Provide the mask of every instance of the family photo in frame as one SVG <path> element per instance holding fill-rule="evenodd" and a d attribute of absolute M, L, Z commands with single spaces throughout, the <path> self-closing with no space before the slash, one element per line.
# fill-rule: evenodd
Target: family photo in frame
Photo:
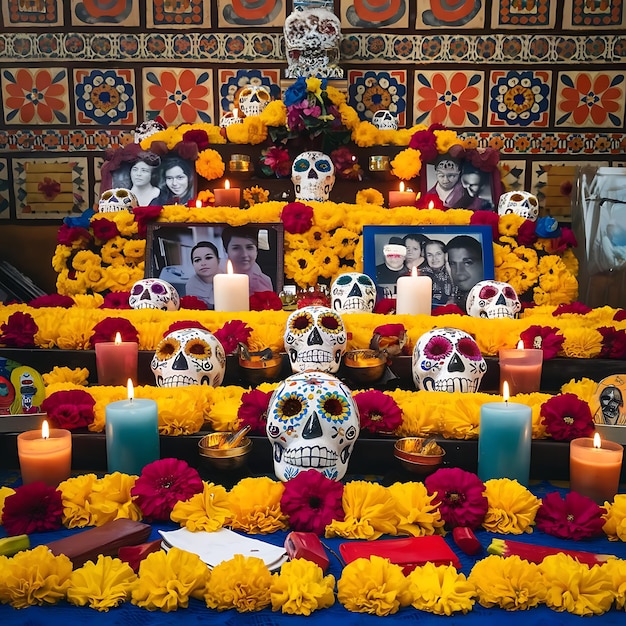
<path fill-rule="evenodd" d="M 479 281 L 494 278 L 494 264 L 492 234 L 491 228 L 486 226 L 459 226 L 439 225 L 419 226 L 365 225 L 363 229 L 364 272 L 372 278 L 377 286 L 378 298 L 395 298 L 398 277 L 410 275 L 414 267 L 419 275 L 431 277 L 433 283 L 432 308 L 456 303 L 463 311 L 469 290 Z"/>
<path fill-rule="evenodd" d="M 159 278 L 173 285 L 181 296 L 194 296 L 202 300 L 210 309 L 214 309 L 213 276 L 227 272 L 227 263 L 231 262 L 233 273 L 248 274 L 250 295 L 266 291 L 281 292 L 284 281 L 283 250 L 284 232 L 282 223 L 257 223 L 234 227 L 224 223 L 170 223 L 149 223 L 147 232 L 145 272 L 146 278 Z"/>

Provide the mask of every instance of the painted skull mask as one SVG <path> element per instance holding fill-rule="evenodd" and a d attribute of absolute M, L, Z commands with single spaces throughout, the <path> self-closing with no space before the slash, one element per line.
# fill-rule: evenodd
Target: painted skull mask
<path fill-rule="evenodd" d="M 331 285 L 331 298 L 332 308 L 338 313 L 371 313 L 374 309 L 376 298 L 376 287 L 373 281 L 368 275 L 356 272 L 350 272 L 338 276 Z"/>
<path fill-rule="evenodd" d="M 247 85 L 241 89 L 239 94 L 238 103 L 239 108 L 243 113 L 247 117 L 260 115 L 272 99 L 269 89 L 263 85 Z"/>
<path fill-rule="evenodd" d="M 224 348 L 217 338 L 211 332 L 198 328 L 185 328 L 171 332 L 160 341 L 151 362 L 151 367 L 157 387 L 177 387 L 195 385 L 207 385 L 213 387 L 220 386 L 224 378 L 226 360 Z"/>
<path fill-rule="evenodd" d="M 179 310 L 180 304 L 180 298 L 178 293 L 174 287 L 169 283 L 159 279 L 150 278 L 137 281 L 131 289 L 129 300 L 129 305 L 134 309 L 144 309 L 148 308 L 169 311 L 175 311 Z"/>
<path fill-rule="evenodd" d="M 294 188 L 296 198 L 300 200 L 327 201 L 335 182 L 335 167 L 329 156 L 319 151 L 307 151 L 300 154 L 294 159 L 291 178 Z"/>
<path fill-rule="evenodd" d="M 138 206 L 138 199 L 129 189 L 121 188 L 113 188 L 105 191 L 101 194 L 98 205 L 98 212 L 102 213 L 126 210 L 130 211 Z"/>
<path fill-rule="evenodd" d="M 284 342 L 291 366 L 294 373 L 310 370 L 334 373 L 338 371 L 342 357 L 346 350 L 347 335 L 341 316 L 330 308 L 322 306 L 309 306 L 292 312 L 288 318 L 284 338 Z"/>
<path fill-rule="evenodd" d="M 382 130 L 398 130 L 398 121 L 396 117 L 389 110 L 383 109 L 384 110 L 379 110 L 374 113 L 372 119 L 372 123 L 377 129 Z"/>
<path fill-rule="evenodd" d="M 266 431 L 272 446 L 275 475 L 282 481 L 287 481 L 303 471 L 314 469 L 331 479 L 338 480 L 344 477 L 353 448 L 360 431 L 360 421 L 357 407 L 349 388 L 335 376 L 322 372 L 304 372 L 291 375 L 278 386 L 271 397 L 268 409 Z"/>
<path fill-rule="evenodd" d="M 414 385 L 419 389 L 429 391 L 464 392 L 477 392 L 481 381 L 487 369 L 486 363 L 475 340 L 467 333 L 461 330 L 453 328 L 436 328 L 422 335 L 415 345 L 412 358 L 412 369 Z"/>
<path fill-rule="evenodd" d="M 525 191 L 511 191 L 501 195 L 498 204 L 498 214 L 501 216 L 513 213 L 531 221 L 536 221 L 539 214 L 539 203 L 537 197 L 529 192 Z"/>
<path fill-rule="evenodd" d="M 515 319 L 516 315 L 521 310 L 522 306 L 516 291 L 509 283 L 492 280 L 484 280 L 476 283 L 469 292 L 467 297 L 466 308 L 468 315 L 474 317 L 478 317 L 492 319 L 499 319 L 506 318 Z"/>

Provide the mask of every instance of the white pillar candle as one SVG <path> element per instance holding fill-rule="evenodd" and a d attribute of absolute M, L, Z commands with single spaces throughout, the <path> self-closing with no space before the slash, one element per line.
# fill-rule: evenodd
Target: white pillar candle
<path fill-rule="evenodd" d="M 396 314 L 421 314 L 430 315 L 432 307 L 432 281 L 430 277 L 418 275 L 417 268 L 413 267 L 411 276 L 405 276 L 398 278 L 397 282 L 396 303 Z"/>
<path fill-rule="evenodd" d="M 232 312 L 249 311 L 249 278 L 247 274 L 234 274 L 231 260 L 227 262 L 227 273 L 216 274 L 213 279 L 214 295 L 214 305 L 215 311 Z"/>

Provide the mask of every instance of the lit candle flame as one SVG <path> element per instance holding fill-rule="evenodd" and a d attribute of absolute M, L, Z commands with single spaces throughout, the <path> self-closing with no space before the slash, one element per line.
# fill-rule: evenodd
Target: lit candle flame
<path fill-rule="evenodd" d="M 416 195 L 416 201 L 420 199 L 421 195 L 421 192 L 418 192 Z"/>
<path fill-rule="evenodd" d="M 405 185 L 403 181 L 399 183 L 399 190 L 400 192 L 404 192 L 405 190 Z"/>
<path fill-rule="evenodd" d="M 510 395 L 509 386 L 508 381 L 504 381 L 503 384 L 503 398 L 505 403 L 508 402 Z"/>
<path fill-rule="evenodd" d="M 597 431 L 594 435 L 593 442 L 593 447 L 599 449 L 601 448 L 601 440 L 600 435 Z"/>
<path fill-rule="evenodd" d="M 197 198 L 195 205 L 197 209 L 202 208 L 202 201 L 198 199 Z"/>
<path fill-rule="evenodd" d="M 47 420 L 44 420 L 42 424 L 42 438 L 44 439 L 48 439 L 49 437 L 49 426 Z"/>
<path fill-rule="evenodd" d="M 428 208 L 429 209 L 431 210 L 434 209 L 434 203 L 431 199 L 431 201 L 429 201 Z"/>
<path fill-rule="evenodd" d="M 224 188 L 228 190 L 229 188 L 230 190 L 230 183 L 228 179 L 225 180 Z"/>
<path fill-rule="evenodd" d="M 129 401 L 132 402 L 134 397 L 134 388 L 132 380 L 129 378 L 127 382 L 127 392 Z"/>
<path fill-rule="evenodd" d="M 117 332 L 115 336 L 114 344 L 118 345 L 122 343 L 121 335 L 120 332 Z"/>
<path fill-rule="evenodd" d="M 234 271 L 232 263 L 229 259 L 226 266 L 227 274 L 234 274 Z"/>
<path fill-rule="evenodd" d="M 417 266 L 413 266 L 412 270 L 411 271 L 411 276 L 416 278 L 418 275 L 418 273 Z"/>
<path fill-rule="evenodd" d="M 520 340 L 517 345 L 517 349 L 520 350 L 524 349 L 524 341 L 522 340 Z"/>

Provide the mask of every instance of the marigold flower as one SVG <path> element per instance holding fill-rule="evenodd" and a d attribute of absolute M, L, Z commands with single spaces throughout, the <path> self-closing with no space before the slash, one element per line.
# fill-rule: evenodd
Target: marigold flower
<path fill-rule="evenodd" d="M 67 382 L 81 386 L 86 385 L 89 377 L 89 370 L 86 368 L 71 368 L 63 366 L 54 366 L 51 371 L 42 375 L 43 380 L 47 387 L 54 384 Z"/>
<path fill-rule="evenodd" d="M 106 475 L 93 483 L 87 506 L 90 513 L 90 524 L 100 526 L 107 522 L 120 518 L 126 518 L 136 520 L 141 519 L 141 511 L 130 495 L 137 477 L 117 472 Z"/>
<path fill-rule="evenodd" d="M 411 148 L 407 148 L 397 154 L 395 158 L 391 161 L 392 173 L 397 177 L 403 180 L 410 180 L 419 175 L 422 165 L 420 151 Z"/>
<path fill-rule="evenodd" d="M 408 576 L 412 601 L 412 606 L 419 610 L 425 611 L 435 614 L 448 616 L 461 612 L 465 614 L 472 610 L 475 600 L 475 587 L 466 577 L 463 573 L 458 572 L 454 566 L 438 566 L 433 563 L 429 562 L 423 566 L 415 568 Z"/>
<path fill-rule="evenodd" d="M 213 180 L 224 176 L 225 166 L 220 153 L 213 149 L 208 148 L 200 152 L 195 162 L 195 168 L 197 173 L 204 178 L 208 180 Z"/>
<path fill-rule="evenodd" d="M 433 495 L 429 494 L 423 483 L 419 482 L 398 483 L 389 486 L 388 491 L 395 500 L 395 506 L 399 519 L 395 534 L 407 534 L 411 536 L 428 536 L 434 534 L 443 528 L 444 523 Z"/>
<path fill-rule="evenodd" d="M 231 512 L 233 517 L 231 525 L 234 530 L 242 530 L 249 533 L 269 533 L 286 528 L 286 517 L 279 506 L 284 489 L 284 484 L 266 477 L 258 478 L 244 478 L 234 486 L 229 495 Z"/>
<path fill-rule="evenodd" d="M 210 483 L 204 483 L 202 492 L 194 494 L 186 500 L 178 501 L 174 506 L 170 516 L 171 520 L 193 532 L 200 531 L 213 532 L 223 527 L 230 519 L 229 501 L 227 491 L 223 486 Z"/>
<path fill-rule="evenodd" d="M 357 192 L 355 200 L 356 204 L 369 204 L 381 207 L 383 206 L 385 201 L 382 193 L 378 190 L 374 188 L 367 188 L 361 190 Z"/>
<path fill-rule="evenodd" d="M 7 497 L 14 494 L 15 490 L 9 487 L 5 486 L 0 486 L 0 524 L 2 524 L 2 512 L 4 507 L 4 503 Z"/>
<path fill-rule="evenodd" d="M 488 480 L 485 484 L 485 494 L 489 502 L 489 506 L 482 526 L 490 532 L 516 534 L 533 531 L 531 527 L 535 520 L 536 513 L 540 506 L 541 501 L 522 485 L 514 480 L 504 478 Z"/>
<path fill-rule="evenodd" d="M 603 530 L 610 541 L 626 541 L 626 494 L 617 494 L 614 498 L 612 503 L 605 503 L 605 507 L 607 511 L 605 518 L 606 521 Z"/>

